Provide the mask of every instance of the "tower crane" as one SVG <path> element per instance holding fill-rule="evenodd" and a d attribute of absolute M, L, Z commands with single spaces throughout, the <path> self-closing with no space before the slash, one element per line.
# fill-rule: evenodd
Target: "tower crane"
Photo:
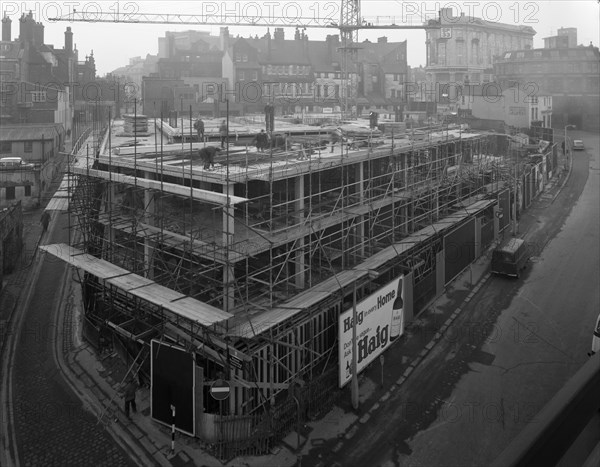
<path fill-rule="evenodd" d="M 208 26 L 223 26 L 284 27 L 337 29 L 340 33 L 341 43 L 340 51 L 342 59 L 341 68 L 341 91 L 344 98 L 344 115 L 349 116 L 350 102 L 355 99 L 357 90 L 356 81 L 356 73 L 351 73 L 351 63 L 356 62 L 358 51 L 358 30 L 381 29 L 391 30 L 404 29 L 441 29 L 441 18 L 424 21 L 425 18 L 417 17 L 418 11 L 402 11 L 400 16 L 362 17 L 360 13 L 361 0 L 340 0 L 339 22 L 335 22 L 335 12 L 321 16 L 309 17 L 296 16 L 292 22 L 270 16 L 234 13 L 226 11 L 219 12 L 211 2 L 207 2 L 201 14 L 144 13 L 124 11 L 120 11 L 117 1 L 115 11 L 78 11 L 74 9 L 64 16 L 49 19 L 53 21 L 103 23 L 162 24 Z M 124 4 L 125 8 L 132 5 Z"/>

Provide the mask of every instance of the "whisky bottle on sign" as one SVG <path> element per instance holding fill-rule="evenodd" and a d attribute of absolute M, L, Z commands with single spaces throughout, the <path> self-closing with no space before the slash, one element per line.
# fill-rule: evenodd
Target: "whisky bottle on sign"
<path fill-rule="evenodd" d="M 350 361 L 347 361 L 346 366 L 346 378 L 350 378 L 352 374 L 352 369 Z"/>
<path fill-rule="evenodd" d="M 393 302 L 392 311 L 391 325 L 390 332 L 390 340 L 394 340 L 400 336 L 403 332 L 403 304 L 404 306 L 402 294 L 403 284 L 403 277 L 401 277 L 398 282 L 398 288 L 395 301 Z"/>

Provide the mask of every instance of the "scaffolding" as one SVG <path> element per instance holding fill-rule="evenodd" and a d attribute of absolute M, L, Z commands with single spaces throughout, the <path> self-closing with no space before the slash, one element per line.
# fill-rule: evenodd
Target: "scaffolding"
<path fill-rule="evenodd" d="M 165 336 L 202 356 L 205 380 L 212 381 L 222 370 L 234 384 L 228 414 L 257 414 L 285 399 L 289 386 L 299 379 L 326 381 L 337 368 L 336 348 L 338 316 L 351 306 L 353 285 L 360 298 L 379 287 L 389 278 L 410 270 L 415 279 L 415 303 L 424 304 L 431 290 L 437 254 L 442 250 L 441 229 L 489 205 L 489 197 L 506 186 L 510 155 L 500 154 L 495 138 L 459 128 L 431 131 L 418 141 L 408 134 L 367 138 L 362 145 L 347 138 L 333 145 L 326 135 L 289 135 L 285 147 L 262 153 L 234 145 L 216 158 L 214 170 L 207 170 L 195 154 L 207 143 L 165 145 L 160 134 L 153 135 L 154 144 L 125 146 L 113 121 L 98 153 L 86 154 L 70 167 L 71 177 L 77 180 L 70 188 L 72 227 L 78 232 L 63 259 L 75 264 L 80 256 L 88 262 L 82 261 L 86 318 L 95 326 L 108 325 L 122 336 L 134 336 L 138 346 L 130 350 L 133 356 L 153 338 Z M 369 268 L 386 272 L 374 282 L 362 271 Z M 171 307 L 170 302 L 188 301 L 189 309 L 184 313 Z M 191 310 L 208 310 L 215 319 L 199 318 Z M 142 291 L 163 287 L 165 291 L 144 295 Z M 158 301 L 157 295 L 171 296 L 171 301 Z M 206 397 L 206 412 L 215 411 Z M 102 269 L 89 269 L 97 259 Z"/>

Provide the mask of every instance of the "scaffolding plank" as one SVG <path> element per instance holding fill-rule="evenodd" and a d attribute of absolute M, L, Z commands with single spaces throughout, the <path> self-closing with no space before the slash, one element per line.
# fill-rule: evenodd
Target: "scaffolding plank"
<path fill-rule="evenodd" d="M 231 318 L 233 315 L 217 308 L 172 290 L 143 277 L 128 271 L 107 261 L 99 259 L 80 250 L 65 244 L 40 245 L 41 249 L 72 265 L 85 271 L 130 294 L 154 304 L 181 317 L 204 326 L 208 326 Z"/>
<path fill-rule="evenodd" d="M 46 207 L 46 210 L 64 211 L 68 210 L 69 204 L 69 199 L 65 197 L 53 197 L 48 203 Z"/>
<path fill-rule="evenodd" d="M 460 211 L 444 218 L 438 222 L 417 232 L 397 243 L 375 254 L 357 268 L 343 271 L 329 278 L 313 288 L 299 294 L 286 303 L 284 307 L 279 307 L 251 317 L 248 321 L 232 327 L 229 332 L 231 336 L 250 338 L 268 330 L 317 304 L 331 295 L 331 291 L 348 286 L 361 277 L 369 274 L 369 269 L 375 269 L 382 264 L 398 255 L 408 251 L 427 239 L 455 225 L 462 220 L 494 204 L 497 200 L 481 200 L 474 203 Z"/>
<path fill-rule="evenodd" d="M 185 186 L 166 182 L 162 182 L 141 177 L 136 177 L 113 172 L 102 171 L 95 169 L 86 169 L 72 166 L 71 171 L 76 174 L 111 180 L 112 182 L 125 184 L 142 188 L 151 189 L 182 196 L 187 198 L 191 197 L 196 200 L 226 206 L 228 203 L 232 205 L 243 203 L 248 201 L 248 199 L 196 188 L 191 189 Z"/>

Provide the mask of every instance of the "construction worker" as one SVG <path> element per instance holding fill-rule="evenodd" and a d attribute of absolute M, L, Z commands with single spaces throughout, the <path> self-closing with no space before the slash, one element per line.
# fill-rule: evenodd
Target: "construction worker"
<path fill-rule="evenodd" d="M 343 139 L 343 135 L 342 130 L 338 128 L 338 129 L 335 130 L 331 132 L 330 136 L 331 146 L 331 153 L 335 152 L 334 151 L 334 147 L 337 142 L 340 142 L 340 146 Z"/>
<path fill-rule="evenodd" d="M 49 224 L 50 220 L 50 214 L 45 210 L 42 215 L 40 219 L 40 223 L 42 224 L 43 229 L 43 233 L 45 233 L 48 229 Z"/>
<path fill-rule="evenodd" d="M 258 151 L 263 152 L 268 146 L 268 136 L 263 128 L 260 133 L 256 135 L 255 142 L 256 147 Z"/>
<path fill-rule="evenodd" d="M 219 130 L 221 138 L 221 149 L 225 148 L 225 143 L 228 135 L 228 131 L 227 124 L 225 120 L 223 120 L 220 126 Z"/>
<path fill-rule="evenodd" d="M 204 163 L 203 168 L 205 170 L 211 170 L 211 168 L 214 168 L 214 159 L 216 154 L 221 152 L 221 149 L 213 146 L 207 146 L 199 150 L 199 155 L 202 162 Z"/>
<path fill-rule="evenodd" d="M 204 137 L 204 123 L 199 117 L 196 122 L 194 124 L 194 128 L 196 129 L 198 138 L 199 141 L 203 141 Z"/>
<path fill-rule="evenodd" d="M 137 408 L 135 398 L 136 397 L 137 385 L 133 377 L 129 377 L 128 381 L 125 387 L 123 392 L 124 406 L 125 413 L 127 418 L 130 419 L 130 407 L 133 411 L 133 413 L 137 413 Z"/>

